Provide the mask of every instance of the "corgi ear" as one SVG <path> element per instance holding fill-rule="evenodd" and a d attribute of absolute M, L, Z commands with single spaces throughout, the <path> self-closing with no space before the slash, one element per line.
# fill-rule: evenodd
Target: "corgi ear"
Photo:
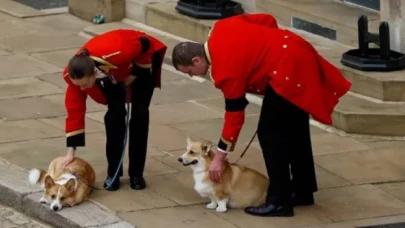
<path fill-rule="evenodd" d="M 206 140 L 202 143 L 201 148 L 205 155 L 209 154 L 210 150 L 211 152 L 212 142 L 208 140 Z"/>
<path fill-rule="evenodd" d="M 190 146 L 192 143 L 192 139 L 189 137 L 191 136 L 187 136 L 186 142 L 187 140 L 187 146 Z"/>
<path fill-rule="evenodd" d="M 76 182 L 72 177 L 65 185 L 66 189 L 70 192 L 74 191 L 75 189 Z"/>
<path fill-rule="evenodd" d="M 45 188 L 48 189 L 50 188 L 55 184 L 51 176 L 47 175 L 45 179 Z"/>

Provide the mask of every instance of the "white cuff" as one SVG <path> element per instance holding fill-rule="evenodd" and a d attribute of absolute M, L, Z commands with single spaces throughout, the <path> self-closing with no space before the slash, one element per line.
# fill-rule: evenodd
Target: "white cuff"
<path fill-rule="evenodd" d="M 230 152 L 220 149 L 221 148 L 217 148 L 218 151 L 224 153 L 228 154 Z"/>

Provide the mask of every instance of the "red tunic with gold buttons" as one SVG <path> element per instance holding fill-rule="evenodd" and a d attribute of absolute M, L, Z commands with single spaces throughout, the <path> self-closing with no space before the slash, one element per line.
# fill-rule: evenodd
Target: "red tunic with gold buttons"
<path fill-rule="evenodd" d="M 346 80 L 339 70 L 319 55 L 312 45 L 299 36 L 290 31 L 279 29 L 275 18 L 267 14 L 245 14 L 221 20 L 215 23 L 204 46 L 207 58 L 211 65 L 211 76 L 216 88 L 221 89 L 226 101 L 226 110 L 222 136 L 218 144 L 218 149 L 232 152 L 244 122 L 244 110 L 248 102 L 245 97 L 245 93 L 264 94 L 266 88 L 269 84 L 278 94 L 307 112 L 316 120 L 322 123 L 330 125 L 332 121 L 331 115 L 341 96 L 348 92 L 351 86 L 350 82 Z"/>
<path fill-rule="evenodd" d="M 167 47 L 161 42 L 155 38 L 148 35 L 142 32 L 134 30 L 119 29 L 113 30 L 97 36 L 89 40 L 82 48 L 86 48 L 89 52 L 92 59 L 99 64 L 98 68 L 105 73 L 114 77 L 116 81 L 121 82 L 125 80 L 130 75 L 133 64 L 143 68 L 151 68 L 152 73 L 156 80 L 155 87 L 161 87 L 161 69 L 164 57 Z M 68 74 L 68 66 L 63 71 L 63 76 L 68 85 L 65 97 L 65 105 L 67 112 L 67 116 L 65 126 L 68 147 L 84 146 L 85 142 L 84 138 L 86 103 L 87 96 L 90 96 L 95 102 L 106 105 L 107 102 L 101 90 L 95 85 L 91 88 L 83 90 L 79 87 L 73 84 Z M 140 37 L 145 37 L 149 42 L 149 47 L 146 51 L 142 52 L 142 45 Z M 130 88 L 127 88 L 128 94 L 130 94 Z M 127 102 L 131 102 L 128 98 Z"/>

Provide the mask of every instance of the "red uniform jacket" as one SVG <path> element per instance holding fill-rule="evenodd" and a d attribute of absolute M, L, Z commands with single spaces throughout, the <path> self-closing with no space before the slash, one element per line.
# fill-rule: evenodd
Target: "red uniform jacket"
<path fill-rule="evenodd" d="M 226 103 L 225 119 L 221 138 L 218 144 L 218 148 L 227 151 L 232 151 L 237 140 L 241 129 L 244 123 L 244 110 L 248 102 L 245 97 L 245 92 L 263 94 L 268 84 L 281 96 L 309 113 L 315 120 L 328 125 L 332 124 L 331 115 L 340 97 L 350 90 L 351 83 L 345 79 L 339 70 L 319 55 L 312 45 L 299 36 L 287 30 L 279 29 L 275 18 L 267 14 L 245 14 L 221 20 L 216 23 L 210 33 L 207 41 L 204 45 L 207 58 L 211 65 L 211 76 L 215 87 L 222 90 Z"/>
<path fill-rule="evenodd" d="M 164 57 L 167 47 L 160 41 L 140 31 L 131 30 L 117 29 L 97 36 L 89 40 L 82 48 L 86 48 L 89 52 L 92 59 L 97 62 L 103 64 L 98 68 L 107 74 L 114 77 L 116 81 L 121 82 L 125 80 L 130 75 L 133 63 L 142 68 L 152 68 L 152 73 L 156 80 L 155 87 L 161 87 L 161 69 Z M 91 88 L 83 90 L 72 83 L 68 74 L 68 66 L 63 71 L 63 76 L 68 85 L 65 97 L 65 105 L 67 112 L 67 116 L 65 126 L 67 141 L 67 146 L 85 146 L 84 134 L 85 122 L 86 102 L 87 96 L 90 96 L 95 102 L 106 105 L 107 103 L 102 91 L 95 85 Z M 142 53 L 142 46 L 139 37 L 146 37 L 149 41 L 150 45 L 148 50 Z M 128 94 L 130 94 L 130 88 L 128 88 Z M 156 56 L 152 59 L 152 55 Z"/>

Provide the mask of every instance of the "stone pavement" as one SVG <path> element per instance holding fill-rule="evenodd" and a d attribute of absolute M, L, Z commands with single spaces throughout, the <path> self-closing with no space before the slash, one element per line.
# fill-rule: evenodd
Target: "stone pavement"
<path fill-rule="evenodd" d="M 0 227 L 5 228 L 51 228 L 54 226 L 46 225 L 41 222 L 39 222 L 30 217 L 23 214 L 11 207 L 3 205 L 0 204 Z"/>
<path fill-rule="evenodd" d="M 114 215 L 135 226 L 144 228 L 177 227 L 194 227 L 247 228 L 255 224 L 258 228 L 305 227 L 324 228 L 353 227 L 400 222 L 405 222 L 405 168 L 403 164 L 405 141 L 391 141 L 360 137 L 344 137 L 315 127 L 311 128 L 319 190 L 315 195 L 316 206 L 296 208 L 296 216 L 292 218 L 259 218 L 245 215 L 242 210 L 232 210 L 222 214 L 205 209 L 206 199 L 202 199 L 193 189 L 193 182 L 190 167 L 183 167 L 176 159 L 184 151 L 187 136 L 209 139 L 216 143 L 219 137 L 223 119 L 223 101 L 220 91 L 216 90 L 209 81 L 199 82 L 177 73 L 169 65 L 165 65 L 163 75 L 163 90 L 156 90 L 152 103 L 149 148 L 145 174 L 148 188 L 142 191 L 134 191 L 129 188 L 127 174 L 123 179 L 122 188 L 116 192 L 94 191 L 91 201 L 75 208 L 68 208 L 56 213 L 40 206 L 37 187 L 30 193 L 25 178 L 26 170 L 15 175 L 6 172 L 11 165 L 0 162 L 0 170 L 4 171 L 0 179 L 0 187 L 4 184 L 8 191 L 15 190 L 10 183 L 18 182 L 25 187 L 19 194 L 17 203 L 10 204 L 57 226 L 62 226 L 58 216 L 72 220 L 74 225 L 62 227 L 127 227 L 115 217 L 108 217 Z M 53 157 L 65 154 L 64 119 L 64 91 L 66 86 L 60 73 L 70 57 L 87 40 L 77 34 L 91 24 L 66 14 L 44 16 L 23 19 L 0 13 L 0 64 L 0 144 L 0 157 L 25 169 L 36 167 L 45 169 Z M 106 174 L 106 162 L 104 148 L 105 141 L 103 119 L 105 107 L 96 104 L 89 99 L 86 127 L 87 135 L 87 146 L 78 150 L 77 155 L 87 159 L 94 167 L 97 174 L 97 187 L 101 187 Z M 256 128 L 260 107 L 252 103 L 248 107 L 246 121 L 236 150 L 230 157 L 234 160 L 248 143 Z M 265 173 L 260 149 L 256 138 L 241 163 Z M 10 195 L 1 193 L 1 201 L 10 200 Z M 125 157 L 124 168 L 128 167 Z M 95 223 L 97 218 L 101 224 Z"/>

